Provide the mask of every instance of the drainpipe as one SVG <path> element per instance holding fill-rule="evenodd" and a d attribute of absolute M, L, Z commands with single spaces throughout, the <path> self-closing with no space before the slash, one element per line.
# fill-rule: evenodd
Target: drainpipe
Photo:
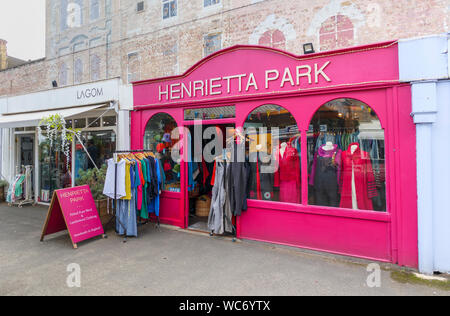
<path fill-rule="evenodd" d="M 434 257 L 433 216 L 433 174 L 432 151 L 432 130 L 437 118 L 437 81 L 423 81 L 412 83 L 413 109 L 412 116 L 416 125 L 417 143 L 417 161 L 418 183 L 418 227 L 419 243 L 418 247 L 419 253 L 419 270 L 423 273 L 433 275 L 435 266 Z"/>

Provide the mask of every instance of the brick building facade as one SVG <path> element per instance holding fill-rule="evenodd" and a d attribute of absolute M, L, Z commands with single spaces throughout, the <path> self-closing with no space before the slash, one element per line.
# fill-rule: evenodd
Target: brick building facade
<path fill-rule="evenodd" d="M 50 89 L 55 79 L 60 87 L 119 77 L 125 82 L 182 73 L 199 60 L 216 50 L 238 44 L 257 44 L 275 47 L 299 54 L 303 52 L 303 43 L 313 43 L 316 51 L 322 51 L 377 42 L 399 38 L 406 38 L 446 32 L 450 23 L 450 0 L 401 0 L 394 2 L 386 0 L 319 0 L 315 1 L 251 0 L 125 0 L 47 0 L 46 59 L 14 69 L 0 72 L 0 96 L 21 94 Z"/>

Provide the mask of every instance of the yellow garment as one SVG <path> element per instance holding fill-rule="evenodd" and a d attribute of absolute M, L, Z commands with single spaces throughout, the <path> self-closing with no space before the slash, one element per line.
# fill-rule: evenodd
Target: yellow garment
<path fill-rule="evenodd" d="M 132 196 L 131 195 L 131 185 L 130 168 L 131 165 L 127 160 L 126 165 L 126 171 L 125 180 L 126 196 L 121 199 L 123 200 L 131 200 Z"/>

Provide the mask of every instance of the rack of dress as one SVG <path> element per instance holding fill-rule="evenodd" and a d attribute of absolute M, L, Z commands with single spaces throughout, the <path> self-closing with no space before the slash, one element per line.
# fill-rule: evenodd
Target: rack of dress
<path fill-rule="evenodd" d="M 138 237 L 137 227 L 143 225 L 150 223 L 150 215 L 153 214 L 157 217 L 157 227 L 159 230 L 160 224 L 159 214 L 160 198 L 162 190 L 162 163 L 150 152 L 142 150 L 133 150 L 131 151 L 116 151 L 113 158 L 107 161 L 108 168 L 105 181 L 104 194 L 113 200 L 114 204 L 114 215 L 111 221 L 116 220 L 116 232 L 120 235 L 124 235 L 124 242 L 126 242 L 128 237 Z"/>
<path fill-rule="evenodd" d="M 7 197 L 7 201 L 9 206 L 17 206 L 20 208 L 27 204 L 35 204 L 33 197 L 32 174 L 33 166 L 30 165 L 26 166 L 22 166 L 20 172 L 18 172 L 14 180 L 8 190 Z"/>

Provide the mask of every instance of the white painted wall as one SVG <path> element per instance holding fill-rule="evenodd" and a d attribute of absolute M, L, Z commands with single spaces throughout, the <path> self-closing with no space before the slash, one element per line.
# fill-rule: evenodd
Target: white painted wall
<path fill-rule="evenodd" d="M 412 83 L 413 118 L 416 124 L 417 136 L 418 203 L 419 261 L 419 270 L 424 273 L 431 274 L 435 272 L 450 273 L 450 204 L 448 200 L 450 192 L 450 89 L 449 63 L 449 34 L 400 41 L 399 46 L 400 80 Z"/>

